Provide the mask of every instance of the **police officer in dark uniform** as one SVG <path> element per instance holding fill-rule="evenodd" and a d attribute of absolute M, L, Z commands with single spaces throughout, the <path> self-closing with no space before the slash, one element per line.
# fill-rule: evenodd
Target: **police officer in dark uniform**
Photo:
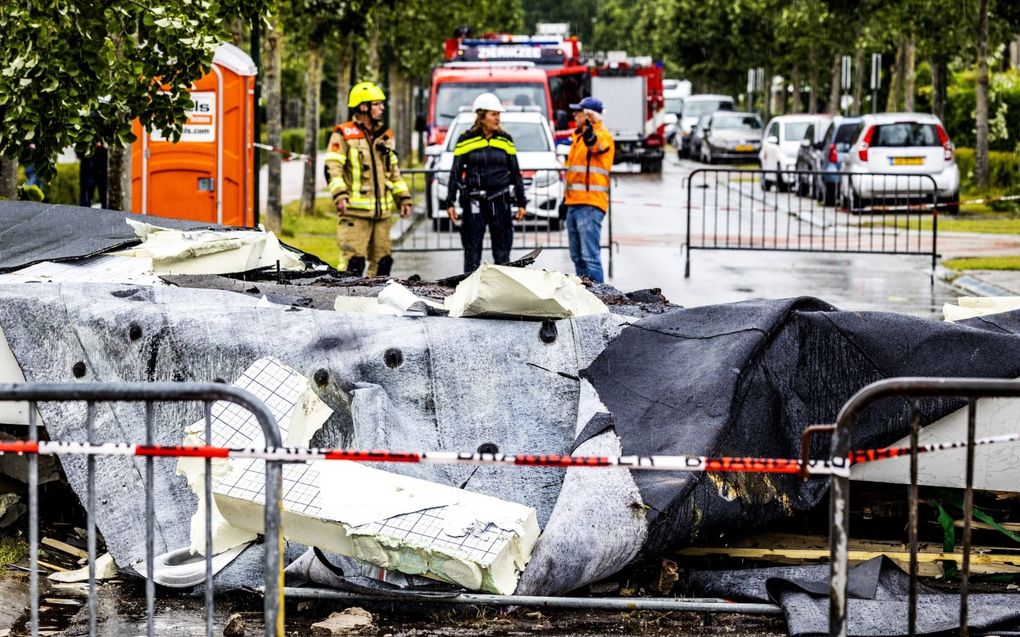
<path fill-rule="evenodd" d="M 461 220 L 461 237 L 464 250 L 464 271 L 469 274 L 480 266 L 486 225 L 490 230 L 493 258 L 496 264 L 503 264 L 509 261 L 513 240 L 513 215 L 511 205 L 517 206 L 516 220 L 524 219 L 526 202 L 523 182 L 512 138 L 500 128 L 500 113 L 505 110 L 498 98 L 493 93 L 484 93 L 474 100 L 473 106 L 477 116 L 475 125 L 460 136 L 454 150 L 454 160 L 449 179 L 449 189 L 445 206 L 450 219 L 455 223 Z M 455 199 L 459 194 L 462 211 L 462 219 L 456 212 Z"/>

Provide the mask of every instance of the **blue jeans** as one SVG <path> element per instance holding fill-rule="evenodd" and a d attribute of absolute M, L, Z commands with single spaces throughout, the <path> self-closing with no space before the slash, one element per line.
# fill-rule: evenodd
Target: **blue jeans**
<path fill-rule="evenodd" d="M 586 276 L 593 281 L 599 283 L 604 282 L 600 251 L 601 227 L 605 213 L 597 207 L 588 205 L 570 205 L 568 209 L 566 223 L 568 234 L 570 255 L 575 267 L 576 275 L 581 276 Z"/>

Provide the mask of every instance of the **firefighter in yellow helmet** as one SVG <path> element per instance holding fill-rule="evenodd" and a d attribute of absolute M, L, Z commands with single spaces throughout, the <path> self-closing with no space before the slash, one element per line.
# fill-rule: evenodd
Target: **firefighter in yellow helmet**
<path fill-rule="evenodd" d="M 331 136 L 325 158 L 325 169 L 327 186 L 339 215 L 337 235 L 341 268 L 346 262 L 346 273 L 361 277 L 367 264 L 367 276 L 389 276 L 392 265 L 390 230 L 392 213 L 398 208 L 402 218 L 411 215 L 411 197 L 408 187 L 400 175 L 393 132 L 381 123 L 386 97 L 382 90 L 372 82 L 360 82 L 351 89 L 348 102 L 351 120 L 337 126 Z"/>

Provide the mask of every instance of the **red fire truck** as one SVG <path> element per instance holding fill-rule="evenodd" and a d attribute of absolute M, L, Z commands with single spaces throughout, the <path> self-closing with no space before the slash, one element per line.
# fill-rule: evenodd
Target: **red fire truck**
<path fill-rule="evenodd" d="M 642 172 L 661 172 L 664 153 L 665 137 L 663 79 L 662 67 L 647 57 L 627 57 L 625 52 L 609 52 L 603 62 L 589 67 L 591 93 L 605 104 L 604 123 L 613 135 L 616 145 L 615 162 L 638 162 Z"/>
<path fill-rule="evenodd" d="M 479 38 L 458 37 L 445 40 L 444 64 L 434 69 L 428 111 L 428 144 L 442 143 L 449 124 L 462 108 L 469 107 L 477 95 L 486 91 L 495 93 L 507 106 L 539 109 L 549 117 L 556 133 L 557 140 L 569 138 L 572 122 L 568 104 L 580 101 L 587 89 L 587 67 L 581 64 L 581 46 L 576 37 L 565 35 L 566 25 L 539 25 L 539 35 L 529 36 L 502 34 L 485 34 Z"/>

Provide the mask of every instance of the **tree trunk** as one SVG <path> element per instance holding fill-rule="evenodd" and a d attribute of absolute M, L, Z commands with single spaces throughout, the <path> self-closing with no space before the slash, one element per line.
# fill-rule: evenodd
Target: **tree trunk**
<path fill-rule="evenodd" d="M 339 50 L 339 70 L 337 80 L 337 88 L 335 118 L 335 124 L 339 124 L 348 120 L 348 114 L 347 101 L 351 85 L 350 67 L 352 58 L 352 47 L 349 37 L 345 35 L 342 39 Z"/>
<path fill-rule="evenodd" d="M 946 64 L 940 60 L 933 60 L 930 62 L 932 78 L 932 100 L 931 105 L 932 113 L 941 120 L 944 120 L 945 110 L 946 88 Z"/>
<path fill-rule="evenodd" d="M 858 45 L 853 56 L 853 65 L 854 63 L 853 78 L 851 114 L 858 117 L 862 112 L 862 103 L 864 91 L 864 52 L 860 45 Z"/>
<path fill-rule="evenodd" d="M 130 160 L 130 150 L 115 144 L 110 146 L 107 162 L 107 188 L 108 196 L 107 207 L 111 210 L 121 210 L 126 211 L 130 210 L 131 199 L 126 186 L 126 174 L 130 175 L 130 171 L 125 169 L 125 162 Z"/>
<path fill-rule="evenodd" d="M 827 112 L 831 114 L 836 115 L 840 113 L 841 74 L 841 55 L 834 55 L 831 70 L 831 74 L 829 101 L 827 108 Z"/>
<path fill-rule="evenodd" d="M 771 65 L 767 64 L 763 67 L 762 88 L 762 106 L 763 118 L 766 123 L 771 119 L 773 111 L 772 80 L 772 69 Z"/>
<path fill-rule="evenodd" d="M 988 0 L 979 0 L 979 29 L 977 53 L 976 125 L 975 176 L 976 185 L 982 189 L 987 188 L 988 182 L 989 122 L 988 95 L 989 84 L 988 51 L 989 30 L 988 17 Z"/>
<path fill-rule="evenodd" d="M 267 144 L 278 149 L 282 144 L 281 64 L 281 57 L 283 45 L 282 21 L 278 20 L 269 28 L 264 41 L 263 59 L 264 67 L 264 83 L 263 88 L 266 102 L 267 124 Z M 281 155 L 276 152 L 268 152 L 267 157 L 268 184 L 267 189 L 267 205 L 265 219 L 265 225 L 268 229 L 278 233 L 282 228 L 282 168 Z"/>
<path fill-rule="evenodd" d="M 411 97 L 409 89 L 410 83 L 406 74 L 394 64 L 390 71 L 390 83 L 392 95 L 391 101 L 393 110 L 392 127 L 396 136 L 396 145 L 398 157 L 404 160 L 411 159 L 411 138 L 413 134 L 412 110 Z"/>
<path fill-rule="evenodd" d="M 793 89 L 791 104 L 791 113 L 801 113 L 803 110 L 801 94 L 801 82 L 799 65 L 794 64 L 791 70 L 791 82 Z"/>
<path fill-rule="evenodd" d="M 325 55 L 325 44 L 320 36 L 309 37 L 307 59 L 305 112 L 304 117 L 305 121 L 304 154 L 308 156 L 304 165 L 300 212 L 303 216 L 314 214 L 317 167 L 316 159 L 318 144 L 319 116 L 323 67 Z"/>
<path fill-rule="evenodd" d="M 903 47 L 899 46 L 897 49 L 894 63 L 891 70 L 890 86 L 885 111 L 888 112 L 894 112 L 899 111 L 900 97 L 902 86 L 903 53 Z"/>
<path fill-rule="evenodd" d="M 380 32 L 378 26 L 374 20 L 371 27 L 368 54 L 368 75 L 370 80 L 377 83 L 381 80 L 382 76 L 381 59 L 381 51 Z"/>
<path fill-rule="evenodd" d="M 904 111 L 911 112 L 915 111 L 916 75 L 915 69 L 916 63 L 916 45 L 915 38 L 911 35 L 906 38 L 904 42 L 903 69 L 903 81 Z"/>
<path fill-rule="evenodd" d="M 820 81 L 818 65 L 816 62 L 816 55 L 813 46 L 809 57 L 810 61 L 808 82 L 810 87 L 810 91 L 808 97 L 808 104 L 807 109 L 809 113 L 813 114 L 817 113 L 818 107 L 818 90 L 820 86 Z"/>
<path fill-rule="evenodd" d="M 0 199 L 9 199 L 16 200 L 18 197 L 17 180 L 18 170 L 18 159 L 0 158 Z"/>

